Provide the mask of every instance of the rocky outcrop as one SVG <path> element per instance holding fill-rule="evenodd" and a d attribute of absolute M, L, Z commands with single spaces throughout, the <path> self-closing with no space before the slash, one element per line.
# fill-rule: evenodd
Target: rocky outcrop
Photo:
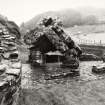
<path fill-rule="evenodd" d="M 16 38 L 14 34 L 9 33 L 8 29 L 5 27 L 4 27 L 0 29 L 0 105 L 17 105 L 18 101 L 19 94 L 21 81 L 21 70 L 22 66 L 20 60 L 18 58 L 18 51 L 16 45 Z"/>

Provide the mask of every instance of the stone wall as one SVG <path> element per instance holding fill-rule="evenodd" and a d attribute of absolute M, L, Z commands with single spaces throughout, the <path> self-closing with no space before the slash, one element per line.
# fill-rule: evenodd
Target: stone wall
<path fill-rule="evenodd" d="M 96 55 L 102 57 L 105 51 L 105 46 L 100 46 L 96 45 L 98 46 L 92 45 L 80 45 L 81 49 L 82 49 L 83 53 L 91 53 Z"/>
<path fill-rule="evenodd" d="M 0 29 L 0 105 L 17 105 L 18 103 L 19 94 L 20 90 L 21 78 L 21 70 L 22 66 L 20 60 L 18 58 L 18 50 L 16 46 L 16 40 L 15 35 L 14 35 L 10 33 L 9 33 L 7 29 Z"/>
<path fill-rule="evenodd" d="M 6 67 L 6 65 L 4 64 L 0 64 L 0 74 L 1 72 L 0 79 L 0 105 L 17 105 L 18 101 L 17 103 L 18 99 L 20 86 L 21 80 L 21 62 L 12 62 L 11 67 Z"/>

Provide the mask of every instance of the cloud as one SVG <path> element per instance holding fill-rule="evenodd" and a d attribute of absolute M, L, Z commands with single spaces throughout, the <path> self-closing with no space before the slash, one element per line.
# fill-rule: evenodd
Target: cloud
<path fill-rule="evenodd" d="M 0 13 L 6 16 L 10 19 L 14 20 L 15 22 L 19 24 L 23 21 L 26 21 L 30 19 L 36 15 L 47 11 L 52 11 L 68 8 L 74 8 L 82 6 L 89 6 L 98 7 L 102 7 L 104 8 L 105 1 L 103 0 L 0 0 Z"/>

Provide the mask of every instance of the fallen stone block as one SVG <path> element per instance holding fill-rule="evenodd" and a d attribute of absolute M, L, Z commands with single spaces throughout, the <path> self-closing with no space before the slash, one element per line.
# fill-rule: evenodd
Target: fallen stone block
<path fill-rule="evenodd" d="M 2 38 L 8 38 L 12 36 L 8 34 L 7 34 L 5 35 L 3 35 Z"/>
<path fill-rule="evenodd" d="M 19 54 L 18 50 L 14 51 L 11 53 Z"/>
<path fill-rule="evenodd" d="M 17 69 L 21 69 L 22 65 L 21 62 L 16 62 L 11 64 L 11 68 Z"/>
<path fill-rule="evenodd" d="M 12 82 L 15 82 L 15 77 L 12 75 L 8 75 L 4 80 L 8 82 L 10 86 L 14 83 Z"/>
<path fill-rule="evenodd" d="M 10 75 L 19 76 L 20 72 L 21 74 L 21 69 L 8 68 L 6 71 L 6 74 Z"/>
<path fill-rule="evenodd" d="M 14 47 L 9 47 L 8 50 L 11 51 L 17 51 L 17 47 L 13 46 Z"/>
<path fill-rule="evenodd" d="M 6 52 L 3 54 L 3 56 L 5 59 L 17 59 L 18 58 L 18 51 L 17 51 L 17 48 L 16 49 L 13 49 L 10 51 L 9 49 L 10 52 Z M 15 50 L 14 52 L 13 50 Z M 12 51 L 12 52 L 11 51 Z"/>
<path fill-rule="evenodd" d="M 19 62 L 21 60 L 17 59 L 11 59 L 11 62 Z"/>
<path fill-rule="evenodd" d="M 5 88 L 9 87 L 9 85 L 7 81 L 0 81 L 0 92 L 4 90 Z"/>
<path fill-rule="evenodd" d="M 0 47 L 0 53 L 5 53 L 3 52 L 7 49 L 1 46 Z"/>
<path fill-rule="evenodd" d="M 12 36 L 8 37 L 7 37 L 4 39 L 11 40 L 15 40 L 16 38 Z"/>
<path fill-rule="evenodd" d="M 10 33 L 7 31 L 2 32 L 5 34 L 3 35 L 6 35 Z"/>
<path fill-rule="evenodd" d="M 9 59 L 9 57 L 10 53 L 8 52 L 7 52 L 3 54 L 4 59 Z"/>
<path fill-rule="evenodd" d="M 18 51 L 15 51 L 11 53 L 9 57 L 9 59 L 18 59 Z"/>
<path fill-rule="evenodd" d="M 105 63 L 103 63 L 101 64 L 92 66 L 92 72 L 94 73 L 101 74 L 105 73 Z"/>
<path fill-rule="evenodd" d="M 0 67 L 0 71 L 5 71 L 7 67 L 7 65 L 3 64 L 1 64 Z"/>

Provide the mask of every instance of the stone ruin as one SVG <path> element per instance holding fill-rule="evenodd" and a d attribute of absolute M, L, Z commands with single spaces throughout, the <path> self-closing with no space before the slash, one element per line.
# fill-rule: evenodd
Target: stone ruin
<path fill-rule="evenodd" d="M 29 57 L 29 62 L 35 66 L 42 66 L 46 65 L 46 62 L 49 61 L 51 62 L 57 58 L 58 58 L 58 61 L 61 62 L 60 67 L 68 67 L 72 69 L 75 69 L 79 67 L 79 56 L 80 56 L 82 52 L 80 47 L 73 41 L 69 35 L 65 33 L 63 29 L 63 25 L 61 21 L 57 19 L 54 19 L 50 17 L 49 18 L 45 18 L 39 22 L 39 23 L 36 28 L 26 33 L 25 37 L 24 35 L 24 40 L 27 45 L 29 45 L 30 54 Z M 48 58 L 49 56 L 49 60 Z"/>
<path fill-rule="evenodd" d="M 38 27 L 32 30 L 25 35 L 24 39 L 26 44 L 30 45 L 30 54 L 32 50 L 37 51 L 39 51 L 44 54 L 49 52 L 51 51 L 55 52 L 53 51 L 58 51 L 66 57 L 66 58 L 72 56 L 75 58 L 78 58 L 81 54 L 82 52 L 80 47 L 72 40 L 70 36 L 66 34 L 62 28 L 62 24 L 61 21 L 56 20 L 56 19 L 49 18 L 45 18 L 39 23 Z M 47 43 L 48 39 L 50 43 Z"/>
<path fill-rule="evenodd" d="M 0 105 L 17 105 L 18 101 L 20 87 L 21 81 L 21 70 L 22 66 L 20 60 L 18 58 L 18 50 L 16 46 L 16 36 L 15 38 L 14 34 L 10 33 L 6 27 L 1 27 L 0 30 Z"/>

